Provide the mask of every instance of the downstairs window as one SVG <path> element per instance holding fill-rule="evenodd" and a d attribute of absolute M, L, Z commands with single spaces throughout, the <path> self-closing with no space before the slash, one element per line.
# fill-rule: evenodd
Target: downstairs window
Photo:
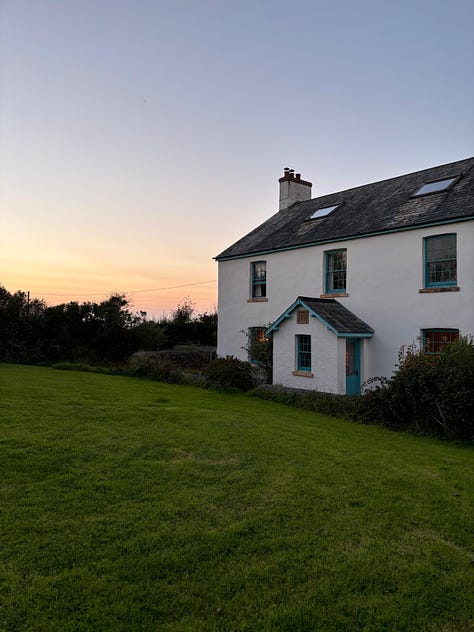
<path fill-rule="evenodd" d="M 298 371 L 311 371 L 311 336 L 307 335 L 296 335 L 296 343 L 297 361 L 296 363 Z"/>
<path fill-rule="evenodd" d="M 266 327 L 250 327 L 248 330 L 248 344 L 249 362 L 255 364 L 260 364 L 264 359 L 264 355 L 266 352 L 266 344 L 268 340 L 266 336 Z"/>
<path fill-rule="evenodd" d="M 425 353 L 434 354 L 440 353 L 445 349 L 447 345 L 459 339 L 459 330 L 453 329 L 428 329 L 426 330 L 422 330 L 422 335 L 423 349 Z"/>

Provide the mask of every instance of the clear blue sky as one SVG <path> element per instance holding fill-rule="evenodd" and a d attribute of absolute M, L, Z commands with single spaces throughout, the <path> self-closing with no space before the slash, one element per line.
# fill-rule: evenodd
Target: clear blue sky
<path fill-rule="evenodd" d="M 465 0 L 396 2 L 183 0 L 3 0 L 0 4 L 0 183 L 1 189 L 0 280 L 9 290 L 28 289 L 52 303 L 74 299 L 85 300 L 94 294 L 166 287 L 216 279 L 216 265 L 211 258 L 276 211 L 278 203 L 278 178 L 288 165 L 313 182 L 313 196 L 472 156 L 473 118 L 474 2 Z M 135 306 L 158 316 L 189 294 L 200 310 L 211 309 L 217 300 L 214 283 L 134 295 Z"/>

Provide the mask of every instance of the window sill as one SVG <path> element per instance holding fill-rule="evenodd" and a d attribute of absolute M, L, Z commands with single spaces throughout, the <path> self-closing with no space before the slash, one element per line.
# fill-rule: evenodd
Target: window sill
<path fill-rule="evenodd" d="M 347 293 L 339 292 L 341 293 L 328 293 L 322 294 L 321 293 L 320 298 L 332 298 L 347 297 L 350 295 Z"/>
<path fill-rule="evenodd" d="M 441 287 L 437 287 L 423 288 L 418 290 L 419 293 L 430 293 L 451 292 L 455 292 L 460 291 L 461 288 L 458 286 L 439 286 Z"/>
<path fill-rule="evenodd" d="M 296 376 L 309 378 L 313 378 L 313 373 L 308 371 L 292 371 L 292 375 Z"/>
<path fill-rule="evenodd" d="M 246 300 L 249 303 L 264 302 L 268 302 L 268 298 L 250 298 Z"/>

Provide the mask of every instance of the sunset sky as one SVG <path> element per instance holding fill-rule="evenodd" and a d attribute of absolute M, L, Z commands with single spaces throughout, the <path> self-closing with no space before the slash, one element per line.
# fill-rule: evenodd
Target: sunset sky
<path fill-rule="evenodd" d="M 200 312 L 212 310 L 217 303 L 217 265 L 211 258 L 274 213 L 278 207 L 278 179 L 288 165 L 313 182 L 313 197 L 471 156 L 474 135 L 472 66 L 474 61 L 473 0 L 324 1 L 212 0 L 0 0 L 0 283 L 10 291 L 27 290 L 51 304 L 73 300 L 101 300 L 114 291 L 129 293 L 135 308 L 158 318 L 188 295 Z"/>

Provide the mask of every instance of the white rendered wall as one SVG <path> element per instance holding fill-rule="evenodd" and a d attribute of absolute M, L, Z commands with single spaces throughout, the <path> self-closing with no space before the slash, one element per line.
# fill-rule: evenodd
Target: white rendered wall
<path fill-rule="evenodd" d="M 281 323 L 280 329 L 274 333 L 273 339 L 274 349 L 273 374 L 273 383 L 298 388 L 308 389 L 334 393 L 346 391 L 341 390 L 338 384 L 338 339 L 336 335 L 328 330 L 321 322 L 314 318 L 310 318 L 308 325 L 297 325 L 296 320 L 296 310 L 290 318 Z M 293 371 L 297 368 L 296 345 L 295 335 L 311 335 L 311 370 L 313 377 L 291 375 Z"/>
<path fill-rule="evenodd" d="M 400 347 L 416 341 L 422 328 L 454 328 L 465 334 L 474 334 L 474 221 L 469 221 L 364 238 L 228 261 L 219 262 L 218 333 L 218 352 L 220 356 L 232 355 L 247 360 L 246 337 L 240 332 L 252 326 L 263 326 L 272 322 L 292 304 L 299 294 L 318 298 L 324 291 L 324 251 L 347 247 L 347 297 L 339 297 L 339 301 L 375 329 L 375 336 L 370 340 L 364 340 L 362 357 L 364 378 L 381 375 L 389 376 L 393 372 Z M 444 233 L 457 233 L 457 271 L 459 292 L 418 293 L 424 285 L 423 262 L 423 238 Z M 250 294 L 250 261 L 267 260 L 267 302 L 246 302 Z"/>
<path fill-rule="evenodd" d="M 291 387 L 340 394 L 346 394 L 346 338 L 338 337 L 317 319 L 311 317 L 308 325 L 297 325 L 296 320 L 296 310 L 289 319 L 285 319 L 281 324 L 279 330 L 273 334 L 274 355 L 273 370 L 273 383 Z M 292 375 L 297 367 L 296 335 L 306 334 L 311 336 L 312 370 L 306 375 Z M 361 351 L 360 365 L 361 385 L 369 377 L 366 373 L 367 352 L 370 339 L 360 339 Z"/>

